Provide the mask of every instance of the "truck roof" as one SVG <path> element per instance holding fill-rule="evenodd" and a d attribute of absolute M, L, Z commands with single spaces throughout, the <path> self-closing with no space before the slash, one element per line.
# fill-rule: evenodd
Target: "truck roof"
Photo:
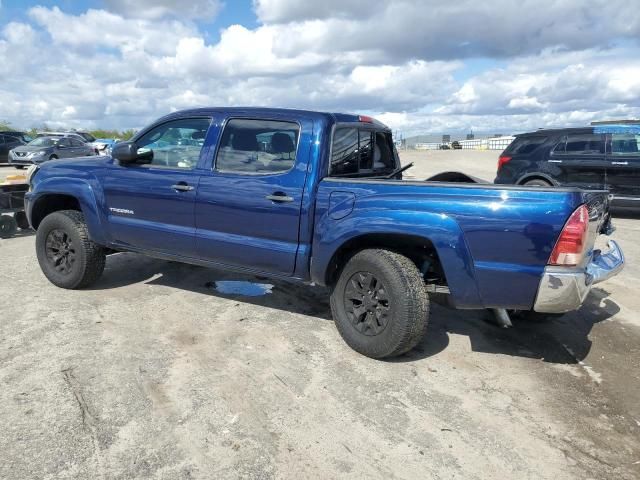
<path fill-rule="evenodd" d="M 381 122 L 370 116 L 347 113 L 331 112 L 326 112 L 298 109 L 263 107 L 203 107 L 177 111 L 162 117 L 159 121 L 178 117 L 198 115 L 209 115 L 219 113 L 233 115 L 259 115 L 280 114 L 303 115 L 325 119 L 331 123 L 354 122 L 370 123 L 385 129 L 390 128 Z"/>

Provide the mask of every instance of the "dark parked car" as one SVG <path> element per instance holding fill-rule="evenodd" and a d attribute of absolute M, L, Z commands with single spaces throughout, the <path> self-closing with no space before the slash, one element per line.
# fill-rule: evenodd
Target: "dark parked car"
<path fill-rule="evenodd" d="M 19 169 L 32 164 L 38 164 L 48 160 L 64 158 L 82 157 L 96 155 L 93 147 L 79 140 L 76 135 L 66 137 L 38 137 L 25 145 L 19 146 L 11 150 L 9 154 L 9 163 Z"/>
<path fill-rule="evenodd" d="M 0 132 L 0 163 L 8 163 L 9 159 L 9 151 L 14 148 L 20 146 L 25 145 L 25 142 L 16 136 L 5 132 Z"/>
<path fill-rule="evenodd" d="M 462 145 L 457 141 L 453 141 L 451 145 L 451 148 L 454 149 L 462 149 Z"/>
<path fill-rule="evenodd" d="M 499 157 L 496 184 L 509 184 L 539 186 L 574 186 L 587 189 L 609 189 L 613 206 L 640 206 L 640 125 L 605 125 L 594 127 L 540 130 L 520 135 L 509 145 Z"/>
<path fill-rule="evenodd" d="M 4 135 L 8 135 L 17 138 L 26 144 L 27 143 L 32 140 L 32 138 L 24 132 L 18 131 L 2 131 L 0 134 Z"/>

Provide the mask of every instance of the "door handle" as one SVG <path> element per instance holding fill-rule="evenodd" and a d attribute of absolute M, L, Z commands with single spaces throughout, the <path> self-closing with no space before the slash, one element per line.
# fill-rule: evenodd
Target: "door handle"
<path fill-rule="evenodd" d="M 172 189 L 183 192 L 195 190 L 193 186 L 190 186 L 183 182 L 179 183 L 171 186 Z"/>
<path fill-rule="evenodd" d="M 624 161 L 626 162 L 619 162 L 611 161 L 612 165 L 628 165 L 628 162 Z"/>
<path fill-rule="evenodd" d="M 289 202 L 293 202 L 293 197 L 288 196 L 285 194 L 281 192 L 275 192 L 274 194 L 268 195 L 264 198 L 271 201 L 280 203 Z"/>

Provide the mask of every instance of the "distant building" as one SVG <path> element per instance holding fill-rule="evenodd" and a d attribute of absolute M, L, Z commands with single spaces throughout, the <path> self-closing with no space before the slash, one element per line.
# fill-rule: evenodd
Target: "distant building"
<path fill-rule="evenodd" d="M 451 140 L 451 135 L 445 134 L 447 135 L 442 135 L 442 143 L 449 143 Z"/>
<path fill-rule="evenodd" d="M 466 140 L 473 140 L 475 137 L 474 133 L 472 131 L 466 135 Z"/>

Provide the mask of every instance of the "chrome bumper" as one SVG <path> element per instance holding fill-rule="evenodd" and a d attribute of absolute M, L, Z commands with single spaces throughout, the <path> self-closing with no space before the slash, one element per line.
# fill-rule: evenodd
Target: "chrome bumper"
<path fill-rule="evenodd" d="M 603 253 L 599 250 L 594 251 L 593 257 L 587 267 L 579 270 L 573 270 L 562 267 L 550 266 L 546 267 L 539 288 L 533 311 L 544 313 L 563 313 L 574 310 L 580 307 L 593 285 L 606 280 L 616 275 L 623 269 L 625 262 L 624 255 L 617 242 L 610 240 L 608 244 L 609 250 Z"/>

